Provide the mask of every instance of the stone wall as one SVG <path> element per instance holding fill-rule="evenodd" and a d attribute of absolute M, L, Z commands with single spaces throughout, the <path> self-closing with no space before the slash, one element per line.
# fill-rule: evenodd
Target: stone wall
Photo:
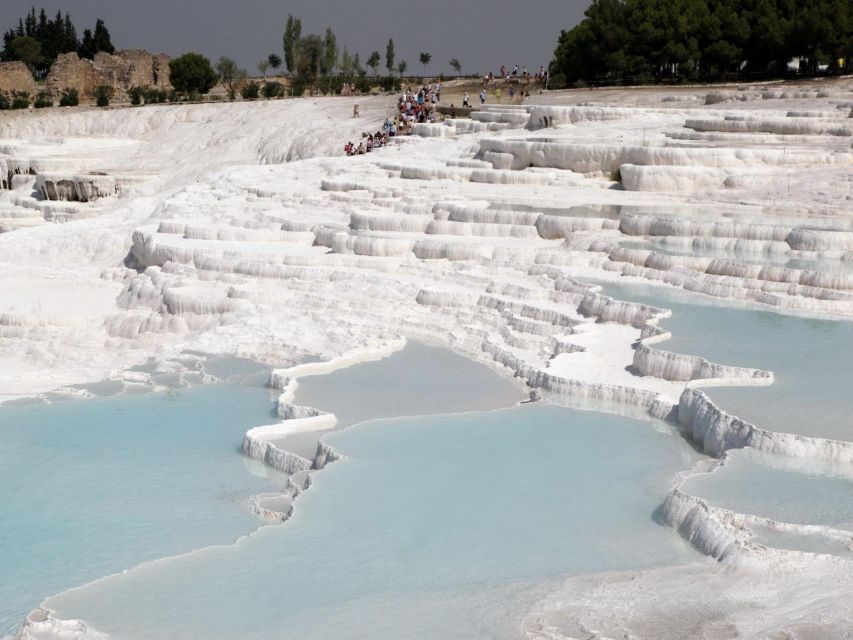
<path fill-rule="evenodd" d="M 0 91 L 5 92 L 20 91 L 24 91 L 32 95 L 35 93 L 35 83 L 32 75 L 28 68 L 23 62 L 16 61 L 10 62 L 0 62 Z"/>
<path fill-rule="evenodd" d="M 112 87 L 115 100 L 124 100 L 128 89 L 134 86 L 154 86 L 167 90 L 172 89 L 169 80 L 168 56 L 161 54 L 153 55 L 143 50 L 119 50 L 115 54 L 97 53 L 94 60 L 82 59 L 75 53 L 61 54 L 52 67 L 46 81 L 46 88 L 55 98 L 67 89 L 75 88 L 83 99 L 92 98 L 95 87 L 103 85 Z"/>
<path fill-rule="evenodd" d="M 95 86 L 108 83 L 102 82 L 95 70 L 93 63 L 88 60 L 79 58 L 78 54 L 73 52 L 59 55 L 57 59 L 52 66 L 45 83 L 45 89 L 57 99 L 65 90 L 76 89 L 82 98 L 92 97 Z"/>

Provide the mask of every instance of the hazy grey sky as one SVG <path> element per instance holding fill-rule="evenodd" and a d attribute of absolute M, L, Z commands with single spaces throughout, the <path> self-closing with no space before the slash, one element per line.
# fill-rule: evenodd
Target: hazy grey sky
<path fill-rule="evenodd" d="M 338 37 L 338 46 L 360 54 L 363 63 L 374 49 L 380 52 L 384 63 L 385 44 L 390 36 L 394 38 L 398 60 L 406 59 L 412 72 L 420 72 L 419 51 L 429 51 L 433 58 L 427 72 L 449 71 L 448 60 L 458 57 L 466 74 L 517 64 L 535 68 L 550 61 L 560 30 L 577 24 L 589 0 L 287 0 L 1 0 L 0 24 L 4 32 L 35 4 L 37 10 L 43 5 L 51 17 L 60 9 L 69 11 L 80 36 L 84 27 L 92 28 L 97 17 L 103 17 L 118 48 L 140 48 L 176 55 L 189 50 L 199 51 L 214 60 L 223 55 L 233 58 L 253 73 L 257 62 L 273 51 L 281 55 L 283 29 L 288 12 L 302 19 L 304 33 L 321 33 L 330 25 Z"/>

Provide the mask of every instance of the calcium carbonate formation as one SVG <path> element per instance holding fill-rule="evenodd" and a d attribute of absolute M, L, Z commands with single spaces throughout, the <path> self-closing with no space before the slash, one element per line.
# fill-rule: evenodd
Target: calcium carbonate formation
<path fill-rule="evenodd" d="M 530 105 L 486 105 L 469 118 L 414 126 L 413 135 L 365 156 L 344 157 L 343 143 L 379 126 L 393 107 L 388 97 L 365 99 L 360 120 L 349 117 L 351 101 L 339 98 L 33 114 L 0 120 L 0 233 L 0 342 L 0 386 L 13 398 L 107 378 L 150 356 L 163 359 L 186 350 L 247 355 L 278 365 L 269 384 L 279 391 L 278 423 L 246 431 L 243 453 L 295 477 L 283 503 L 275 496 L 258 496 L 252 509 L 267 518 L 285 518 L 313 472 L 336 458 L 320 437 L 337 423 L 333 414 L 298 404 L 298 378 L 386 355 L 412 338 L 437 342 L 523 380 L 539 398 L 670 420 L 709 454 L 723 460 L 730 449 L 752 447 L 785 456 L 853 463 L 853 444 L 774 432 L 723 412 L 695 387 L 717 384 L 772 384 L 773 372 L 727 365 L 650 346 L 670 337 L 660 324 L 668 310 L 602 294 L 600 283 L 620 281 L 675 287 L 707 297 L 778 310 L 847 317 L 853 314 L 853 126 L 849 117 L 853 88 L 849 80 L 829 83 L 818 91 L 763 91 L 750 86 L 722 93 L 697 89 L 607 93 L 609 102 L 578 102 L 576 94 L 537 96 Z M 805 552 L 770 550 L 754 542 L 750 517 L 716 508 L 674 486 L 659 516 L 704 554 L 728 564 L 803 560 Z M 319 443 L 312 458 L 287 451 L 288 435 L 316 431 Z M 21 637 L 44 636 L 45 617 L 34 616 Z M 810 535 L 809 527 L 775 523 Z M 310 355 L 320 364 L 293 365 Z"/>

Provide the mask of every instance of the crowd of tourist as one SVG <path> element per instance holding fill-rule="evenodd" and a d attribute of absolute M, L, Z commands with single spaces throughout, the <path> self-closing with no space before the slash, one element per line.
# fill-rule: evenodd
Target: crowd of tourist
<path fill-rule="evenodd" d="M 518 65 L 514 65 L 511 71 L 506 65 L 501 65 L 499 75 L 495 76 L 491 71 L 483 75 L 483 86 L 485 88 L 496 80 L 505 80 L 507 83 L 513 80 L 522 80 L 526 82 L 537 81 L 547 83 L 549 76 L 549 72 L 544 66 L 540 66 L 539 70 L 534 74 L 529 73 L 526 65 L 520 69 Z"/>
<path fill-rule="evenodd" d="M 391 138 L 410 134 L 413 126 L 418 123 L 435 123 L 439 118 L 436 108 L 441 99 L 442 85 L 441 81 L 424 83 L 416 92 L 407 86 L 397 102 L 395 115 L 386 119 L 381 131 L 366 136 L 356 145 L 351 141 L 344 145 L 344 151 L 349 156 L 366 154 L 377 148 L 386 146 Z M 514 66 L 511 70 L 502 65 L 500 69 L 500 75 L 496 78 L 491 72 L 483 76 L 483 87 L 478 96 L 481 105 L 487 103 L 489 84 L 494 83 L 494 100 L 499 104 L 503 97 L 500 81 L 503 80 L 511 103 L 518 97 L 524 103 L 529 96 L 529 84 L 535 81 L 545 82 L 548 78 L 548 72 L 542 65 L 534 75 L 529 73 L 527 67 Z M 466 91 L 462 101 L 462 109 L 469 109 L 473 106 L 469 95 Z M 456 117 L 456 108 L 452 103 L 447 112 L 451 118 Z M 359 104 L 353 106 L 353 118 L 360 117 Z"/>
<path fill-rule="evenodd" d="M 393 124 L 387 119 L 382 131 L 378 131 L 374 134 L 369 134 L 356 146 L 350 140 L 344 147 L 345 154 L 349 156 L 366 154 L 376 149 L 387 145 L 390 138 L 397 134 L 393 129 Z"/>

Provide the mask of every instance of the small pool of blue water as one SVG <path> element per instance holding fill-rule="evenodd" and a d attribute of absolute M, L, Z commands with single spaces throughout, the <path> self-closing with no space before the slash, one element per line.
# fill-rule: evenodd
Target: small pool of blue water
<path fill-rule="evenodd" d="M 689 479 L 683 486 L 687 492 L 704 498 L 714 505 L 741 513 L 754 515 L 785 523 L 823 525 L 853 531 L 853 471 L 847 463 L 824 463 L 818 460 L 806 460 L 781 457 L 748 448 L 730 452 L 726 465 L 710 474 L 702 474 Z"/>
<path fill-rule="evenodd" d="M 635 301 L 671 309 L 672 317 L 661 321 L 659 325 L 672 332 L 672 338 L 657 345 L 662 349 L 701 356 L 718 363 L 772 370 L 776 381 L 768 387 L 734 387 L 705 389 L 709 396 L 725 410 L 769 430 L 853 441 L 853 414 L 850 393 L 850 368 L 853 363 L 853 322 L 845 320 L 823 320 L 783 314 L 738 306 L 726 306 L 710 298 L 668 287 L 629 283 L 603 283 L 603 293 L 621 299 Z"/>
<path fill-rule="evenodd" d="M 447 349 L 410 340 L 403 349 L 379 361 L 363 363 L 326 374 L 301 378 L 295 400 L 298 404 L 312 406 L 336 415 L 340 427 L 381 418 L 450 413 L 507 408 L 528 398 L 521 383 L 498 375 L 492 368 L 457 354 Z"/>
<path fill-rule="evenodd" d="M 272 399 L 266 388 L 230 385 L 212 385 L 164 393 L 114 396 L 106 399 L 0 407 L 0 637 L 15 628 L 45 597 L 146 561 L 217 543 L 229 543 L 258 527 L 260 521 L 245 508 L 248 495 L 282 486 L 283 479 L 250 474 L 238 450 L 245 429 L 272 421 Z"/>
<path fill-rule="evenodd" d="M 518 619 L 544 584 L 570 574 L 671 564 L 698 557 L 675 533 L 655 522 L 654 514 L 671 486 L 673 474 L 694 464 L 698 456 L 678 434 L 648 422 L 529 404 L 500 411 L 373 421 L 328 436 L 327 441 L 346 457 L 314 475 L 313 487 L 297 501 L 295 515 L 284 525 L 266 528 L 233 546 L 211 549 L 149 565 L 49 600 L 47 604 L 62 618 L 81 618 L 117 639 L 168 637 L 177 640 L 203 637 L 221 640 L 344 638 L 498 638 L 519 636 Z"/>

